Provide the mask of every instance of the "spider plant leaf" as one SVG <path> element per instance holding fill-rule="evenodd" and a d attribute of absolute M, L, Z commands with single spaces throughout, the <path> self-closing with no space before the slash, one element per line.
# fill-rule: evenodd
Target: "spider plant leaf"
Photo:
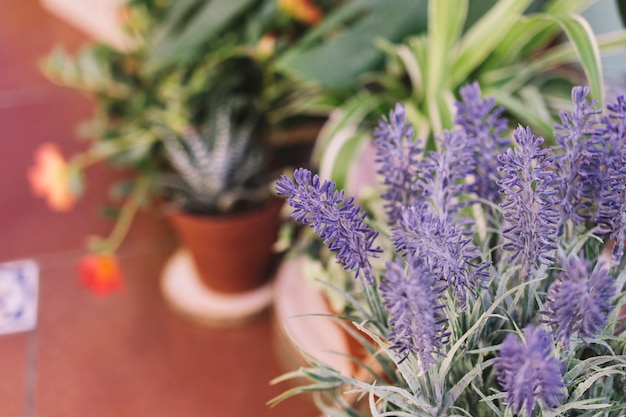
<path fill-rule="evenodd" d="M 514 24 L 482 66 L 483 71 L 487 71 L 504 67 L 520 62 L 520 59 L 547 46 L 548 43 L 556 37 L 557 28 L 553 25 L 545 21 L 541 22 L 535 20 L 531 20 L 523 16 Z"/>
<path fill-rule="evenodd" d="M 355 96 L 344 104 L 332 112 L 318 136 L 311 158 L 312 164 L 319 166 L 327 147 L 335 140 L 334 138 L 347 128 L 353 129 L 355 132 L 357 127 L 364 119 L 378 104 L 378 98 L 372 94 L 362 93 Z"/>
<path fill-rule="evenodd" d="M 508 32 L 498 45 L 483 67 L 486 69 L 507 66 L 519 61 L 521 57 L 527 56 L 546 47 L 558 34 L 558 27 L 545 21 L 540 21 L 528 19 L 525 16 L 514 24 L 510 31 Z M 560 14 L 579 13 L 589 4 L 589 0 L 557 0 L 546 2 L 545 9 L 546 13 Z"/>
<path fill-rule="evenodd" d="M 517 65 L 491 70 L 486 72 L 480 77 L 481 83 L 492 85 L 499 84 L 508 91 L 512 91 L 524 85 L 533 77 L 564 64 L 569 63 L 576 62 L 578 58 L 574 47 L 570 42 L 557 45 L 547 50 L 538 57 L 532 61 L 523 66 Z M 596 39 L 599 51 L 603 56 L 626 51 L 626 30 L 619 30 L 610 33 L 598 35 Z"/>
<path fill-rule="evenodd" d="M 346 190 L 349 178 L 355 175 L 352 171 L 357 165 L 350 162 L 360 159 L 359 157 L 363 152 L 365 147 L 371 140 L 370 135 L 364 132 L 351 132 L 347 130 L 340 132 L 332 142 L 331 146 L 325 152 L 320 164 L 320 177 L 330 179 L 336 183 L 338 188 Z"/>
<path fill-rule="evenodd" d="M 508 92 L 501 89 L 494 89 L 492 90 L 486 90 L 485 94 L 493 97 L 498 105 L 503 107 L 521 123 L 524 125 L 532 126 L 535 133 L 547 139 L 551 137 L 553 126 L 552 122 L 542 117 L 531 107 L 521 99 Z"/>
<path fill-rule="evenodd" d="M 430 127 L 434 135 L 440 135 L 444 129 L 452 129 L 454 122 L 454 103 L 455 99 L 453 94 L 450 89 L 445 87 L 427 96 L 425 104 Z M 426 150 L 436 150 L 436 146 L 433 135 L 428 137 L 426 145 Z"/>
<path fill-rule="evenodd" d="M 542 19 L 556 23 L 560 26 L 567 35 L 570 42 L 574 50 L 585 73 L 592 97 L 599 101 L 600 106 L 604 107 L 604 90 L 600 52 L 596 38 L 589 24 L 585 19 L 578 15 L 566 15 L 545 13 L 541 13 L 534 16 L 533 18 Z"/>
<path fill-rule="evenodd" d="M 398 46 L 396 52 L 403 63 L 407 73 L 410 78 L 412 86 L 413 96 L 417 101 L 422 101 L 426 91 L 425 78 L 428 46 L 426 37 L 415 37 L 407 40 L 405 43 Z"/>
<path fill-rule="evenodd" d="M 552 0 L 547 3 L 545 10 L 547 13 L 562 14 L 576 13 L 577 14 L 581 13 L 588 8 L 594 3 L 594 1 L 584 0 Z"/>
<path fill-rule="evenodd" d="M 449 79 L 449 72 L 450 68 L 449 61 L 453 53 L 453 49 L 461 34 L 468 10 L 468 0 L 451 0 L 445 1 L 433 0 L 429 2 L 428 11 L 428 38 L 427 61 L 427 79 L 426 83 L 427 95 L 431 96 L 438 93 L 443 86 L 444 81 Z"/>
<path fill-rule="evenodd" d="M 460 42 L 458 55 L 452 67 L 452 85 L 457 85 L 467 79 L 473 70 L 475 70 L 493 51 L 504 36 L 520 18 L 527 7 L 531 4 L 531 0 L 501 0 L 470 28 L 463 37 Z"/>

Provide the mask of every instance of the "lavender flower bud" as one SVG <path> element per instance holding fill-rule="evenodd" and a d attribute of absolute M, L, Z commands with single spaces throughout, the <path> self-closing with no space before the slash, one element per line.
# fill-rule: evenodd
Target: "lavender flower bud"
<path fill-rule="evenodd" d="M 612 264 L 618 266 L 624 253 L 624 242 L 626 235 L 626 189 L 626 100 L 623 96 L 619 96 L 616 103 L 608 106 L 609 114 L 602 119 L 605 126 L 603 136 L 610 146 L 606 156 L 606 173 L 602 187 L 596 220 L 598 224 L 600 233 L 608 233 L 611 239 L 615 241 Z"/>
<path fill-rule="evenodd" d="M 423 370 L 426 371 L 430 365 L 436 363 L 435 355 L 440 354 L 443 347 L 447 342 L 449 334 L 445 328 L 447 317 L 442 310 L 444 305 L 441 301 L 443 291 L 446 287 L 441 281 L 437 281 L 434 275 L 425 264 L 416 261 L 413 257 L 409 256 L 407 273 L 402 259 L 397 259 L 393 262 L 388 262 L 386 275 L 380 285 L 382 304 L 389 313 L 390 333 L 387 338 L 394 344 L 390 347 L 397 351 L 400 355 L 404 355 L 400 362 L 407 358 L 410 352 L 414 352 L 418 355 Z"/>
<path fill-rule="evenodd" d="M 438 137 L 440 152 L 430 152 L 419 165 L 419 178 L 415 186 L 420 193 L 424 201 L 428 200 L 440 218 L 449 220 L 462 207 L 457 197 L 467 191 L 468 187 L 465 181 L 474 168 L 471 149 L 467 145 L 467 139 L 464 131 L 449 131 L 445 130 L 440 138 Z"/>
<path fill-rule="evenodd" d="M 318 175 L 312 176 L 311 171 L 299 167 L 294 173 L 295 182 L 284 174 L 276 183 L 277 195 L 287 196 L 287 203 L 294 208 L 292 215 L 296 220 L 313 228 L 331 251 L 337 252 L 336 257 L 337 261 L 344 264 L 345 270 L 354 270 L 356 278 L 362 272 L 367 283 L 375 284 L 369 257 L 377 257 L 382 250 L 378 247 L 373 246 L 378 233 L 372 230 L 368 225 L 363 223 L 365 217 L 365 213 L 360 214 L 360 206 L 354 204 L 354 198 L 344 198 L 344 191 L 335 191 L 336 184 L 326 180 L 322 182 Z"/>
<path fill-rule="evenodd" d="M 438 217 L 426 203 L 405 209 L 397 227 L 392 230 L 392 240 L 397 251 L 422 262 L 434 273 L 436 279 L 445 281 L 452 290 L 459 304 L 460 308 L 465 309 L 467 305 L 467 291 L 474 295 L 476 287 L 481 287 L 489 278 L 488 269 L 490 262 L 477 262 L 480 256 L 478 248 L 472 244 L 472 238 L 445 220 Z"/>
<path fill-rule="evenodd" d="M 380 196 L 384 199 L 389 224 L 394 224 L 399 220 L 402 206 L 411 206 L 417 194 L 411 188 L 417 174 L 417 161 L 419 156 L 423 151 L 419 140 L 413 138 L 414 134 L 412 124 L 406 122 L 405 105 L 398 103 L 390 113 L 388 120 L 384 115 L 379 121 L 378 127 L 374 132 L 375 138 L 374 143 L 376 147 L 376 162 L 380 164 L 377 172 L 383 179 L 383 184 L 387 190 Z"/>
<path fill-rule="evenodd" d="M 515 334 L 508 334 L 505 338 L 500 351 L 500 355 L 495 365 L 496 374 L 498 381 L 505 391 L 508 406 L 517 414 L 525 404 L 526 408 L 526 413 L 529 417 L 535 407 L 536 398 L 542 399 L 548 407 L 553 408 L 560 404 L 564 385 L 562 373 L 562 365 L 560 361 L 552 356 L 552 345 L 549 335 L 544 331 L 529 325 L 524 330 L 525 344 L 520 343 Z"/>
<path fill-rule="evenodd" d="M 542 311 L 545 318 L 544 322 L 552 326 L 555 338 L 567 348 L 572 335 L 575 331 L 583 338 L 593 338 L 603 330 L 607 322 L 609 313 L 613 310 L 611 299 L 617 294 L 613 279 L 608 275 L 608 269 L 600 264 L 590 275 L 589 270 L 590 262 L 571 254 L 569 258 L 561 260 L 563 271 L 557 275 L 557 280 L 550 287 L 546 301 L 546 310 Z"/>
<path fill-rule="evenodd" d="M 599 114 L 601 110 L 596 108 L 597 102 L 586 103 L 589 91 L 588 87 L 574 87 L 571 96 L 575 107 L 572 113 L 560 112 L 561 124 L 555 124 L 555 135 L 558 146 L 563 152 L 554 156 L 558 180 L 558 188 L 562 211 L 561 226 L 570 218 L 575 225 L 579 225 L 592 218 L 592 211 L 594 203 L 598 197 L 602 182 L 602 172 L 601 168 L 604 164 L 605 152 L 599 141 Z"/>
<path fill-rule="evenodd" d="M 476 180 L 471 189 L 480 197 L 496 203 L 500 200 L 500 196 L 497 181 L 499 177 L 497 169 L 498 164 L 497 157 L 501 150 L 510 145 L 510 141 L 506 135 L 508 120 L 502 116 L 504 109 L 500 107 L 495 107 L 495 100 L 491 98 L 481 98 L 481 92 L 478 82 L 464 85 L 459 91 L 463 101 L 455 103 L 457 111 L 455 121 L 467 135 L 467 145 L 473 154 Z"/>
<path fill-rule="evenodd" d="M 550 168 L 551 159 L 550 150 L 541 148 L 543 138 L 534 136 L 529 128 L 519 126 L 513 133 L 519 148 L 509 148 L 498 157 L 502 165 L 498 168 L 503 174 L 503 178 L 498 182 L 506 200 L 499 205 L 504 211 L 504 223 L 502 233 L 505 240 L 503 248 L 512 252 L 511 261 L 521 263 L 523 277 L 528 280 L 533 274 L 534 268 L 540 264 L 549 265 L 557 260 L 550 254 L 557 248 L 557 230 L 560 214 L 555 198 L 555 175 Z"/>

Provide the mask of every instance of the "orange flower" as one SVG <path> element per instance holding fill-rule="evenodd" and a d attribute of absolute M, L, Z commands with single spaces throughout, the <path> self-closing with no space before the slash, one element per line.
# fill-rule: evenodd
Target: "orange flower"
<path fill-rule="evenodd" d="M 270 33 L 264 35 L 259 41 L 256 48 L 256 53 L 258 57 L 263 58 L 268 58 L 273 55 L 274 55 L 277 38 L 275 34 Z"/>
<path fill-rule="evenodd" d="M 125 5 L 122 5 L 117 9 L 116 18 L 118 24 L 122 25 L 126 24 L 129 20 L 131 15 L 131 8 Z"/>
<path fill-rule="evenodd" d="M 33 194 L 38 197 L 46 198 L 48 206 L 52 209 L 58 211 L 69 211 L 73 206 L 75 202 L 75 198 L 70 189 L 69 166 L 56 145 L 49 143 L 45 143 L 36 150 L 35 157 L 35 165 L 28 170 L 28 178 Z"/>
<path fill-rule="evenodd" d="M 124 286 L 123 277 L 117 259 L 112 254 L 100 253 L 93 253 L 84 257 L 77 265 L 77 270 L 80 284 L 89 289 L 98 296 L 104 296 L 112 292 L 123 290 Z"/>
<path fill-rule="evenodd" d="M 323 16 L 322 10 L 317 6 L 316 6 L 312 0 L 279 0 L 278 7 L 290 16 L 297 20 L 310 25 L 314 25 L 320 22 Z"/>

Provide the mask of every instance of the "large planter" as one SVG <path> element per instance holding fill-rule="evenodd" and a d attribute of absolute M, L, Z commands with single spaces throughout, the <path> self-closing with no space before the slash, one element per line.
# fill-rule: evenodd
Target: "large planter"
<path fill-rule="evenodd" d="M 180 241 L 180 248 L 167 263 L 163 272 L 161 287 L 167 302 L 177 311 L 202 324 L 216 325 L 230 325 L 248 321 L 266 311 L 273 301 L 273 278 L 277 257 L 273 249 L 281 223 L 280 214 L 283 201 L 276 200 L 258 210 L 230 216 L 200 216 L 177 212 L 170 213 L 168 218 Z"/>

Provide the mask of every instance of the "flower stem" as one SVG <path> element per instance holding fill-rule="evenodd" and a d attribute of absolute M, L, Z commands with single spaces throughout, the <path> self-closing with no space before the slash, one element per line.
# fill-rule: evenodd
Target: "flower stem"
<path fill-rule="evenodd" d="M 145 178 L 140 177 L 137 181 L 133 189 L 131 194 L 124 204 L 121 209 L 120 214 L 114 227 L 110 234 L 102 244 L 102 248 L 106 248 L 106 251 L 113 253 L 117 250 L 127 235 L 133 220 L 145 197 L 149 188 L 149 181 Z"/>

